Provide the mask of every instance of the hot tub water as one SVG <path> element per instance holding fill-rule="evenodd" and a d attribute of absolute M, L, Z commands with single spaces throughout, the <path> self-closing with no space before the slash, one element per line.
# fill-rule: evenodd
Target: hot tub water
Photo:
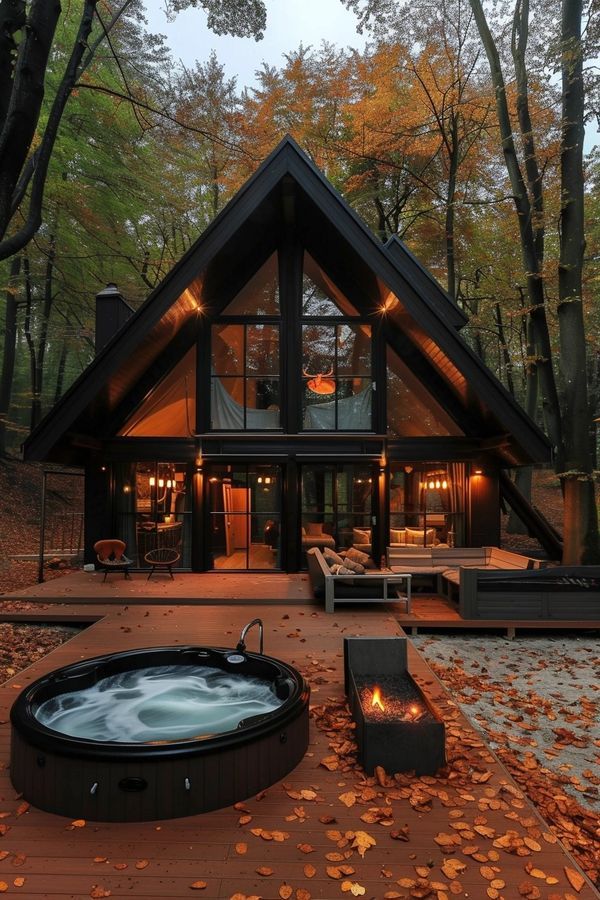
<path fill-rule="evenodd" d="M 84 689 L 61 694 L 44 701 L 34 713 L 40 724 L 64 734 L 95 741 L 130 742 L 147 742 L 188 739 L 225 732 L 238 728 L 240 722 L 257 715 L 264 715 L 278 708 L 284 702 L 274 694 L 273 683 L 256 677 L 242 676 L 206 666 L 181 666 L 174 665 L 142 668 L 109 676 Z"/>

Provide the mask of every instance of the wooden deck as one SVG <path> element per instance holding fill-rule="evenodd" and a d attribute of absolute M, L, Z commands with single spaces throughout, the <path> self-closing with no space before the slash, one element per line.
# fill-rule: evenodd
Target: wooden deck
<path fill-rule="evenodd" d="M 345 882 L 364 886 L 364 897 L 410 896 L 410 885 L 424 875 L 433 892 L 414 896 L 487 898 L 491 875 L 506 885 L 491 889 L 506 900 L 520 896 L 518 886 L 527 880 L 540 889 L 543 898 L 573 894 L 563 867 L 579 872 L 503 768 L 466 721 L 420 656 L 411 647 L 409 667 L 447 722 L 449 776 L 433 778 L 401 778 L 390 788 L 362 778 L 352 769 L 329 771 L 319 761 L 331 755 L 343 724 L 343 635 L 392 635 L 400 632 L 393 614 L 382 608 L 336 610 L 334 616 L 308 605 L 254 605 L 251 612 L 265 623 L 265 652 L 288 661 L 303 671 L 311 683 L 313 715 L 309 751 L 300 765 L 282 782 L 270 787 L 264 797 L 247 800 L 244 811 L 229 808 L 189 818 L 137 824 L 86 823 L 78 828 L 70 820 L 30 808 L 25 812 L 9 781 L 9 709 L 19 689 L 49 670 L 85 657 L 130 647 L 188 643 L 233 646 L 250 613 L 244 605 L 149 605 L 137 603 L 122 607 L 98 604 L 72 605 L 72 615 L 102 616 L 91 627 L 0 688 L 0 754 L 1 838 L 0 880 L 21 897 L 78 898 L 93 896 L 160 898 L 183 897 L 230 898 L 235 894 L 265 898 L 288 896 L 299 899 L 353 896 Z M 336 839 L 334 832 L 366 832 L 377 841 L 361 858 L 350 837 Z M 528 855 L 518 856 L 493 844 L 511 829 Z M 328 732 L 316 726 L 320 706 L 332 707 L 335 717 Z M 598 896 L 587 881 L 576 896 L 589 900 Z M 393 839 L 390 832 L 407 829 L 408 841 Z M 349 866 L 348 874 L 337 879 L 335 866 Z M 260 876 L 255 869 L 266 865 L 273 874 Z M 279 892 L 283 884 L 293 887 L 293 893 Z M 454 835 L 451 850 L 443 844 Z M 253 817 L 240 825 L 240 815 Z M 372 821 L 383 816 L 385 824 Z"/>
<path fill-rule="evenodd" d="M 61 621 L 63 603 L 68 605 L 64 611 L 69 618 L 74 601 L 80 608 L 124 604 L 162 605 L 169 602 L 184 605 L 240 604 L 313 605 L 320 610 L 321 604 L 314 600 L 308 574 L 258 573 L 227 573 L 217 572 L 202 574 L 178 573 L 173 580 L 163 575 L 148 580 L 145 573 L 135 573 L 127 580 L 120 574 L 111 574 L 104 583 L 102 573 L 87 573 L 80 571 L 0 596 L 0 614 L 5 621 L 19 621 L 21 614 L 3 609 L 3 601 L 23 601 L 39 605 L 44 621 Z M 408 635 L 437 629 L 461 631 L 465 630 L 500 631 L 512 637 L 517 633 L 535 630 L 600 630 L 600 621 L 578 620 L 462 619 L 457 604 L 440 595 L 416 592 L 413 596 L 412 609 L 408 614 L 401 611 L 403 606 L 399 603 L 394 615 Z M 82 621 L 90 620 L 91 608 L 86 615 L 82 612 Z"/>

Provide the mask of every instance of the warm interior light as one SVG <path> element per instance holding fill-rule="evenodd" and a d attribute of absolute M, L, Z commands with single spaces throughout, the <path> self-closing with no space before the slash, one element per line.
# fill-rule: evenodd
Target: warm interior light
<path fill-rule="evenodd" d="M 435 483 L 435 485 L 436 489 L 440 489 L 441 485 L 441 483 L 439 479 L 437 479 Z"/>
<path fill-rule="evenodd" d="M 164 487 L 164 479 L 159 479 L 158 482 L 158 487 L 160 488 Z"/>
<path fill-rule="evenodd" d="M 336 389 L 336 383 L 334 378 L 330 377 L 333 373 L 333 367 L 326 373 L 317 373 L 313 375 L 303 369 L 303 375 L 309 379 L 307 383 L 308 389 L 314 393 L 321 395 L 328 395 L 334 393 Z"/>
<path fill-rule="evenodd" d="M 414 717 L 418 715 L 420 711 L 419 707 L 416 705 L 411 705 L 409 709 L 410 714 Z"/>
<path fill-rule="evenodd" d="M 214 483 L 218 482 L 218 477 L 214 476 L 209 478 L 209 482 Z"/>
<path fill-rule="evenodd" d="M 483 473 L 482 469 L 480 468 L 476 469 L 475 468 L 474 474 L 477 475 L 482 475 Z"/>
<path fill-rule="evenodd" d="M 270 476 L 266 476 L 264 480 L 267 485 L 271 484 L 272 479 L 271 478 Z"/>
<path fill-rule="evenodd" d="M 435 487 L 435 483 L 432 479 L 429 483 L 429 489 L 433 490 Z"/>
<path fill-rule="evenodd" d="M 447 489 L 448 485 L 448 484 L 447 480 L 444 479 L 441 484 L 442 488 L 443 489 Z"/>
<path fill-rule="evenodd" d="M 257 480 L 258 484 L 262 484 L 263 480 L 262 476 L 259 476 Z"/>
<path fill-rule="evenodd" d="M 380 687 L 376 686 L 373 691 L 371 706 L 374 707 L 379 707 L 380 711 L 385 711 L 385 707 L 382 701 Z"/>
<path fill-rule="evenodd" d="M 156 485 L 156 481 L 155 477 L 151 476 L 149 479 L 149 483 L 150 487 L 154 487 Z"/>

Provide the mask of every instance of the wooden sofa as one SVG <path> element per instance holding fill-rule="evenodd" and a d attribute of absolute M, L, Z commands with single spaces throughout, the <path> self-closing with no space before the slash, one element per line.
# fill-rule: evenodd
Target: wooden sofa
<path fill-rule="evenodd" d="M 333 574 L 320 550 L 314 547 L 307 551 L 308 572 L 315 597 L 325 600 L 326 613 L 333 613 L 336 603 L 380 603 L 404 601 L 406 612 L 410 612 L 411 594 L 411 574 L 374 571 L 370 571 L 360 575 Z"/>
<path fill-rule="evenodd" d="M 423 548 L 408 548 L 388 547 L 388 564 L 393 572 L 410 572 L 413 576 L 420 575 L 432 578 L 434 590 L 438 593 L 444 593 L 449 597 L 458 597 L 461 616 L 468 618 L 481 617 L 476 611 L 477 604 L 473 602 L 473 593 L 477 593 L 477 574 L 464 574 L 494 571 L 496 582 L 502 581 L 503 574 L 518 571 L 538 570 L 541 564 L 540 560 L 509 551 L 493 547 L 461 548 L 443 548 L 439 547 Z"/>

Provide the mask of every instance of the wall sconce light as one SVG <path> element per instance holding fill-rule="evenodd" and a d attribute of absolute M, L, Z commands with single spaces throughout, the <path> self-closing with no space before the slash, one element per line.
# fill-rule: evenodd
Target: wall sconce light
<path fill-rule="evenodd" d="M 209 478 L 209 482 L 215 484 L 213 483 L 217 483 L 219 481 L 218 477 L 214 476 L 213 476 Z"/>
<path fill-rule="evenodd" d="M 482 469 L 481 468 L 477 468 L 474 470 L 474 474 L 477 475 L 482 475 L 484 474 Z"/>
<path fill-rule="evenodd" d="M 107 468 L 104 464 L 103 466 L 100 467 L 100 471 L 105 472 L 106 472 Z"/>
<path fill-rule="evenodd" d="M 264 483 L 263 482 L 263 477 L 261 476 L 260 475 L 257 479 L 257 483 L 260 484 Z"/>
<path fill-rule="evenodd" d="M 131 492 L 131 487 L 129 483 L 125 483 L 123 486 L 123 493 L 128 494 Z"/>

